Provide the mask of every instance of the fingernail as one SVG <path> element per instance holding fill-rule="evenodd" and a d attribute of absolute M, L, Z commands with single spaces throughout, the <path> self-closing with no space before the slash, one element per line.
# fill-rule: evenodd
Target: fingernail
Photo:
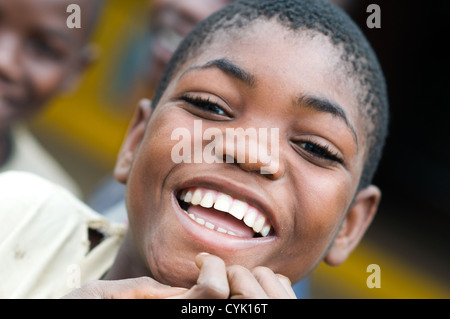
<path fill-rule="evenodd" d="M 203 264 L 203 258 L 206 256 L 210 255 L 210 254 L 206 252 L 202 252 L 198 254 L 195 258 L 195 262 L 196 266 L 200 268 Z"/>

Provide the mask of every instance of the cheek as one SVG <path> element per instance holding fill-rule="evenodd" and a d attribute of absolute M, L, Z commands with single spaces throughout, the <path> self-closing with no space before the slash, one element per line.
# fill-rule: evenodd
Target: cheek
<path fill-rule="evenodd" d="M 60 91 L 64 84 L 65 77 L 70 76 L 70 70 L 66 65 L 45 63 L 41 64 L 37 63 L 29 63 L 27 70 L 28 95 L 28 104 L 35 106 L 41 106 L 45 103 L 57 93 Z"/>
<path fill-rule="evenodd" d="M 167 177 L 173 168 L 177 165 L 171 158 L 172 149 L 177 142 L 171 140 L 171 135 L 173 130 L 186 124 L 175 115 L 165 111 L 160 117 L 157 109 L 153 115 L 148 125 L 143 139 L 135 156 L 127 183 L 127 202 L 129 213 L 130 225 L 136 225 L 136 230 L 141 230 L 140 232 L 148 236 L 157 231 L 158 226 L 168 222 L 168 217 L 164 212 L 167 208 L 167 199 L 162 197 L 167 196 L 167 190 L 171 188 L 167 183 Z M 154 231 L 149 232 L 150 228 Z"/>
<path fill-rule="evenodd" d="M 164 179 L 167 174 L 173 165 L 170 156 L 172 147 L 170 138 L 171 134 L 171 124 L 163 118 L 158 118 L 152 117 L 151 122 L 149 123 L 143 139 L 139 146 L 133 162 L 129 178 L 126 183 L 135 204 L 140 197 L 146 201 L 152 201 L 152 206 L 157 205 L 161 192 L 161 185 L 163 185 Z M 151 194 L 152 198 L 148 198 Z"/>
<path fill-rule="evenodd" d="M 135 157 L 127 184 L 127 202 L 130 228 L 136 248 L 140 256 L 155 278 L 161 282 L 179 286 L 191 277 L 193 285 L 196 279 L 197 268 L 192 261 L 194 256 L 191 251 L 197 251 L 198 247 L 186 247 L 185 241 L 178 224 L 173 222 L 172 208 L 169 197 L 173 188 L 167 178 L 178 165 L 171 158 L 172 147 L 179 141 L 170 139 L 172 132 L 177 128 L 190 127 L 182 113 L 168 111 L 161 113 L 156 109 L 148 126 L 143 140 Z"/>
<path fill-rule="evenodd" d="M 350 188 L 349 181 L 345 179 L 340 175 L 329 174 L 325 173 L 324 176 L 316 175 L 310 179 L 309 183 L 304 182 L 305 192 L 304 197 L 308 198 L 301 210 L 303 212 L 300 218 L 303 222 L 301 226 L 304 236 L 312 246 L 316 245 L 323 249 L 332 240 L 340 225 L 341 221 L 350 205 L 351 197 L 348 191 Z"/>
<path fill-rule="evenodd" d="M 286 266 L 285 273 L 292 278 L 305 277 L 322 259 L 339 228 L 348 206 L 350 205 L 351 199 L 347 190 L 349 189 L 349 181 L 343 175 L 320 171 L 316 168 L 310 169 L 305 166 L 301 172 L 296 175 L 293 189 L 295 193 L 290 196 L 296 196 L 296 200 L 292 214 L 293 216 L 292 234 L 289 238 L 288 243 L 284 246 L 289 247 L 284 253 L 285 256 L 290 256 L 290 261 L 285 263 Z"/>

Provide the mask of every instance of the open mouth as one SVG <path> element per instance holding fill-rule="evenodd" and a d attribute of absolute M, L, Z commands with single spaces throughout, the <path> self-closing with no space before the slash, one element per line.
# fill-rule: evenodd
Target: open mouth
<path fill-rule="evenodd" d="M 248 238 L 267 237 L 273 233 L 273 228 L 269 221 L 261 211 L 249 204 L 240 200 L 236 199 L 229 195 L 213 190 L 197 187 L 184 189 L 177 194 L 177 199 L 180 206 L 187 215 L 195 222 L 207 228 L 233 236 Z"/>

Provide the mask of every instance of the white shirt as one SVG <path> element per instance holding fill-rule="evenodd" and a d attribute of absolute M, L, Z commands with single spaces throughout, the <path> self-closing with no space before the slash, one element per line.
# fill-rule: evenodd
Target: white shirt
<path fill-rule="evenodd" d="M 8 172 L 0 174 L 0 298 L 59 298 L 88 281 L 101 278 L 112 265 L 125 233 L 125 226 L 121 224 L 114 224 L 92 210 L 61 187 L 29 173 Z M 94 229 L 104 235 L 103 241 L 91 250 L 88 235 L 88 229 Z"/>

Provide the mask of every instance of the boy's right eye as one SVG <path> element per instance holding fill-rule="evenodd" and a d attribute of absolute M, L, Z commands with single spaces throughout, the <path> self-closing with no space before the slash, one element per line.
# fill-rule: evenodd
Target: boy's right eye
<path fill-rule="evenodd" d="M 196 96 L 185 94 L 181 97 L 183 101 L 199 109 L 203 112 L 211 113 L 211 114 L 220 116 L 221 117 L 228 117 L 226 118 L 232 117 L 223 108 L 213 101 L 212 101 L 210 97 Z"/>

